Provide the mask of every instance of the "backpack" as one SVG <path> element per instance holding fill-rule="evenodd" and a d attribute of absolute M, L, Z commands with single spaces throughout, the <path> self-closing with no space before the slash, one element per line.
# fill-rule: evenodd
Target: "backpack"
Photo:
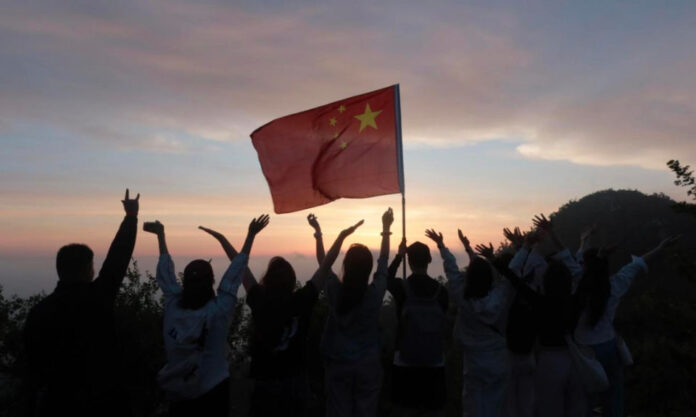
<path fill-rule="evenodd" d="M 432 297 L 418 297 L 413 294 L 407 280 L 404 280 L 405 299 L 401 310 L 401 339 L 399 356 L 401 361 L 408 365 L 415 366 L 435 366 L 441 363 L 443 359 L 443 337 L 446 315 L 438 300 L 442 285 L 437 285 L 437 290 Z"/>
<path fill-rule="evenodd" d="M 176 326 L 169 331 L 169 335 L 176 340 L 176 344 L 170 355 L 170 359 L 160 371 L 157 376 L 158 385 L 166 392 L 170 400 L 177 401 L 195 398 L 200 394 L 201 376 L 201 365 L 207 330 L 205 318 L 201 319 L 186 334 L 179 334 Z"/>

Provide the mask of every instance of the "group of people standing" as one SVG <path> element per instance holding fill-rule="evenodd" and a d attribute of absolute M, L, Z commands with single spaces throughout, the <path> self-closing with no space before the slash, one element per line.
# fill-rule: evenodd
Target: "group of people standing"
<path fill-rule="evenodd" d="M 391 366 L 392 414 L 398 416 L 444 415 L 446 391 L 444 338 L 451 303 L 457 308 L 454 336 L 463 351 L 462 413 L 466 416 L 586 416 L 594 401 L 602 404 L 605 416 L 623 416 L 623 345 L 612 325 L 619 301 L 648 262 L 677 238 L 668 238 L 651 251 L 634 259 L 615 274 L 610 274 L 607 250 L 585 247 L 586 235 L 576 256 L 559 241 L 551 222 L 542 215 L 534 218 L 534 229 L 528 232 L 504 229 L 515 253 L 495 253 L 492 246 L 473 247 L 460 230 L 458 234 L 470 260 L 463 271 L 437 231 L 428 229 L 425 235 L 436 244 L 442 258 L 447 281 L 445 286 L 427 274 L 432 256 L 426 243 L 402 241 L 395 258 L 389 263 L 392 209 L 382 215 L 381 245 L 375 268 L 372 252 L 363 244 L 352 244 L 345 253 L 340 277 L 331 270 L 347 237 L 363 224 L 363 220 L 341 231 L 327 252 L 317 218 L 310 214 L 307 219 L 314 232 L 318 269 L 302 286 L 291 264 L 282 257 L 272 257 L 263 276 L 258 281 L 247 266 L 254 239 L 270 222 L 266 214 L 252 220 L 239 253 L 221 232 L 199 227 L 218 240 L 231 262 L 214 291 L 214 273 L 209 261 L 199 259 L 188 263 L 179 282 L 166 242 L 164 225 L 158 221 L 145 223 L 143 229 L 156 235 L 160 254 L 155 277 L 164 296 L 163 335 L 167 361 L 157 380 L 171 400 L 171 416 L 229 416 L 228 334 L 240 286 L 244 286 L 252 320 L 250 376 L 255 380 L 250 412 L 252 416 L 306 416 L 310 396 L 307 340 L 312 313 L 322 292 L 329 304 L 321 342 L 325 380 L 327 416 L 376 416 L 383 375 L 379 318 L 386 291 L 393 297 L 398 319 L 396 347 Z M 131 257 L 136 235 L 139 196 L 130 200 L 127 190 L 123 204 L 127 214 L 94 281 L 93 254 L 86 245 L 74 244 L 60 248 L 56 262 L 59 278 L 57 289 L 33 309 L 26 322 L 25 339 L 31 374 L 36 391 L 35 414 L 110 415 L 128 415 L 119 396 L 117 370 L 108 368 L 114 344 L 112 306 Z M 590 349 L 608 377 L 608 388 L 591 396 L 572 356 L 578 345 Z M 556 249 L 548 257 L 538 248 L 541 240 L 550 240 Z M 397 279 L 397 272 L 405 257 L 413 274 Z"/>

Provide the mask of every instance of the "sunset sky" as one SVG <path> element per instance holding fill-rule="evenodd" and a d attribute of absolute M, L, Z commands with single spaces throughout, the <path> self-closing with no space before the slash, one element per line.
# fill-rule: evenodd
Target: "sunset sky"
<path fill-rule="evenodd" d="M 529 226 L 532 214 L 552 211 L 568 201 L 605 188 L 629 188 L 683 199 L 664 163 L 672 157 L 696 165 L 696 3 L 689 1 L 482 2 L 408 1 L 295 2 L 149 1 L 0 2 L 0 223 L 0 281 L 8 293 L 54 288 L 53 258 L 59 246 L 73 241 L 88 243 L 101 260 L 122 216 L 120 200 L 126 187 L 141 194 L 141 221 L 158 219 L 166 225 L 171 251 L 181 258 L 177 266 L 194 256 L 220 256 L 215 242 L 196 228 L 200 224 L 221 230 L 240 246 L 251 217 L 273 210 L 270 195 L 248 134 L 274 118 L 397 83 L 401 85 L 408 233 L 409 240 L 422 239 L 425 227 L 441 228 L 450 246 L 459 250 L 455 229 L 461 226 L 474 242 L 500 241 L 502 226 Z M 294 214 L 272 215 L 270 227 L 260 235 L 253 251 L 259 259 L 280 253 L 298 260 L 301 273 L 310 268 L 314 242 L 304 217 L 315 212 L 323 227 L 328 246 L 338 230 L 364 217 L 366 224 L 350 239 L 378 247 L 380 215 L 387 206 L 394 207 L 400 225 L 400 195 L 359 200 L 344 200 Z M 134 257 L 151 260 L 156 253 L 155 238 L 140 232 Z"/>

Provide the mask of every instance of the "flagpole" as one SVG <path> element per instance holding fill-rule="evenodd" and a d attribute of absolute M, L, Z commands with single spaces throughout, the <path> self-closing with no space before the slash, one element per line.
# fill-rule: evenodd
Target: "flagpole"
<path fill-rule="evenodd" d="M 397 150 L 397 164 L 399 184 L 401 190 L 402 200 L 402 240 L 405 240 L 406 235 L 405 196 L 405 178 L 404 173 L 403 150 L 402 140 L 401 119 L 400 96 L 400 87 L 398 83 L 394 87 L 395 127 Z M 405 280 L 407 276 L 406 263 L 406 258 L 402 259 L 403 265 L 403 277 Z"/>

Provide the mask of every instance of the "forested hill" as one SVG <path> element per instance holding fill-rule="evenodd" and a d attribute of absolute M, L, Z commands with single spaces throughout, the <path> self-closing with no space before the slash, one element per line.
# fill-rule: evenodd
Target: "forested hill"
<path fill-rule="evenodd" d="M 590 194 L 576 201 L 571 201 L 560 208 L 553 216 L 553 221 L 562 240 L 573 250 L 578 249 L 580 233 L 593 224 L 597 223 L 597 232 L 589 246 L 618 245 L 611 259 L 612 270 L 616 271 L 624 264 L 630 260 L 630 255 L 640 255 L 651 249 L 661 240 L 669 235 L 680 234 L 682 237 L 677 247 L 662 259 L 652 264 L 648 277 L 637 281 L 637 290 L 643 290 L 646 286 L 657 291 L 681 297 L 696 297 L 696 216 L 675 210 L 676 202 L 665 195 L 646 195 L 638 191 L 628 190 L 605 190 Z"/>

